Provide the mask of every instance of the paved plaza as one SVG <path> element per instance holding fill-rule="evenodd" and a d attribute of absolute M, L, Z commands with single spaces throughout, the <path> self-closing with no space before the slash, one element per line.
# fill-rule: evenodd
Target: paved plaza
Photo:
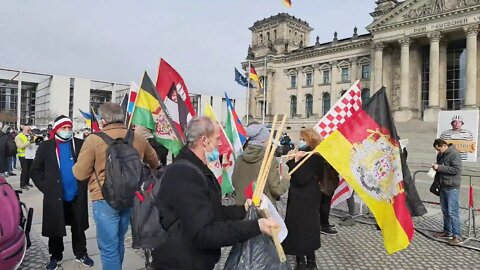
<path fill-rule="evenodd" d="M 474 269 L 480 267 L 480 251 L 470 249 L 463 247 L 450 247 L 446 243 L 433 240 L 430 236 L 429 230 L 438 230 L 442 227 L 441 213 L 439 207 L 435 205 L 427 205 L 429 212 L 425 217 L 415 218 L 415 223 L 417 230 L 410 246 L 405 250 L 389 256 L 384 250 L 380 231 L 377 231 L 366 207 L 362 209 L 363 216 L 359 217 L 355 226 L 351 227 L 335 226 L 340 233 L 335 236 L 322 236 L 322 247 L 316 252 L 319 269 Z M 35 187 L 22 193 L 22 199 L 29 207 L 33 207 L 35 211 L 31 234 L 32 246 L 27 252 L 23 263 L 19 269 L 43 269 L 48 259 L 48 239 L 41 236 L 42 195 Z M 86 231 L 88 252 L 95 262 L 95 266 L 89 269 L 101 269 L 101 265 L 99 251 L 97 246 L 95 224 L 90 211 L 90 228 Z M 124 263 L 124 268 L 129 270 L 144 269 L 144 263 L 141 251 L 131 249 L 131 239 L 128 234 L 126 242 L 126 259 Z M 61 269 L 87 269 L 76 262 L 70 245 L 71 239 L 69 234 L 65 239 L 64 261 Z M 436 200 L 428 192 L 428 179 L 417 179 L 417 186 L 422 197 L 428 200 Z M 336 209 L 332 210 L 331 222 L 335 224 L 339 222 L 338 217 L 345 214 L 346 206 L 342 204 Z M 229 247 L 222 250 L 222 257 L 215 269 L 222 269 L 229 252 Z M 468 213 L 465 209 L 462 213 L 462 233 L 467 236 L 467 223 Z M 14 187 L 18 189 L 19 177 L 15 176 L 7 179 Z M 285 212 L 286 195 L 278 204 L 281 215 Z M 474 240 L 465 242 L 465 246 L 480 247 L 479 242 Z M 462 190 L 462 206 L 468 201 L 465 186 Z M 289 260 L 294 267 L 294 258 L 289 255 Z M 480 197 L 480 190 L 476 190 L 476 198 Z M 357 204 L 357 213 L 360 213 L 360 208 Z M 477 230 L 480 235 L 480 227 L 477 225 Z M 53 208 L 47 211 L 55 211 Z"/>

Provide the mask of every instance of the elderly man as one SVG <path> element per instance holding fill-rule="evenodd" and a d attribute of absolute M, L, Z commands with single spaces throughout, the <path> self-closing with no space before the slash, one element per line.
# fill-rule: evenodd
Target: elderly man
<path fill-rule="evenodd" d="M 32 132 L 30 126 L 24 125 L 22 131 L 22 132 L 15 137 L 15 141 L 17 148 L 17 153 L 21 166 L 20 184 L 20 188 L 28 190 L 30 188 L 34 186 L 29 183 L 30 179 L 30 173 L 31 167 L 33 160 L 26 157 L 26 149 L 30 144 L 34 143 L 32 140 Z"/>
<path fill-rule="evenodd" d="M 131 215 L 131 208 L 127 208 L 122 210 L 118 210 L 111 207 L 104 198 L 101 191 L 101 186 L 105 182 L 106 151 L 108 147 L 107 143 L 99 136 L 91 134 L 85 141 L 73 170 L 76 179 L 89 181 L 89 186 L 97 232 L 97 240 L 100 251 L 103 268 L 105 270 L 121 270 L 124 257 L 124 241 Z M 124 112 L 119 104 L 107 102 L 100 106 L 99 112 L 101 116 L 102 132 L 113 139 L 125 138 L 128 130 L 124 124 Z M 142 136 L 134 136 L 132 145 L 138 152 L 140 158 L 148 164 L 152 168 L 158 168 L 159 164 L 154 150 Z"/>
<path fill-rule="evenodd" d="M 454 115 L 451 122 L 452 129 L 446 130 L 441 133 L 440 139 L 444 140 L 448 143 L 455 145 L 457 150 L 460 154 L 463 160 L 467 160 L 469 153 L 476 153 L 474 137 L 471 131 L 462 128 L 464 124 L 463 119 L 460 115 Z"/>
<path fill-rule="evenodd" d="M 170 236 L 165 243 L 154 249 L 153 256 L 154 269 L 213 269 L 220 257 L 221 247 L 234 245 L 239 242 L 243 242 L 262 233 L 271 234 L 272 228 L 278 226 L 272 219 L 263 219 L 248 221 L 242 220 L 246 213 L 244 206 L 221 206 L 221 188 L 214 175 L 207 166 L 208 161 L 218 157 L 218 152 L 217 148 L 220 144 L 220 127 L 207 117 L 196 116 L 189 122 L 186 135 L 187 145 L 181 151 L 170 168 L 166 171 L 158 197 L 160 208 L 162 226 L 169 232 Z"/>
<path fill-rule="evenodd" d="M 436 172 L 434 180 L 440 182 L 440 203 L 444 221 L 444 228 L 442 232 L 437 232 L 434 236 L 438 238 L 449 238 L 448 245 L 458 245 L 461 243 L 460 236 L 461 233 L 460 228 L 459 203 L 459 194 L 461 181 L 462 167 L 462 161 L 459 153 L 456 151 L 455 146 L 446 144 L 448 143 L 441 139 L 436 139 L 433 144 L 434 148 L 438 151 L 437 158 L 437 162 L 431 166 Z"/>
<path fill-rule="evenodd" d="M 81 139 L 73 138 L 72 125 L 72 120 L 63 115 L 56 118 L 52 131 L 55 137 L 41 143 L 34 159 L 31 172 L 33 182 L 43 194 L 43 206 L 42 235 L 49 238 L 48 242 L 50 259 L 45 269 L 50 270 L 57 269 L 63 258 L 64 245 L 63 238 L 66 234 L 65 225 L 71 226 L 73 252 L 78 262 L 90 267 L 94 265 L 93 260 L 87 254 L 85 230 L 89 228 L 88 215 L 87 184 L 78 181 L 73 174 L 73 167 L 83 143 Z"/>

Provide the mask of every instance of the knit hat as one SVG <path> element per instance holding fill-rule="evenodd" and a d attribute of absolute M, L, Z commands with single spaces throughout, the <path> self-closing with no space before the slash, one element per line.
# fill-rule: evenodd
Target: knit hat
<path fill-rule="evenodd" d="M 456 115 L 452 117 L 452 119 L 451 123 L 452 125 L 454 121 L 461 121 L 463 126 L 463 123 L 464 125 L 463 119 L 460 115 Z"/>
<path fill-rule="evenodd" d="M 2 128 L 2 132 L 6 134 L 7 133 L 11 130 L 9 130 L 10 128 L 10 126 L 6 125 L 5 124 Z"/>
<path fill-rule="evenodd" d="M 52 134 L 51 134 L 52 136 L 62 127 L 66 125 L 74 126 L 73 125 L 73 123 L 71 119 L 63 115 L 59 115 L 55 120 L 53 125 Z"/>
<path fill-rule="evenodd" d="M 249 125 L 246 129 L 246 134 L 249 139 L 248 142 L 253 145 L 261 145 L 263 146 L 265 142 L 269 139 L 270 134 L 267 128 L 264 126 L 260 124 L 251 124 L 253 125 Z"/>

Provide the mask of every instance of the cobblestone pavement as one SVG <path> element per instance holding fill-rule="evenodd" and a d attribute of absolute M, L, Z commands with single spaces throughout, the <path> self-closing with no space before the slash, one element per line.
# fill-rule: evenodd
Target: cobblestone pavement
<path fill-rule="evenodd" d="M 431 232 L 442 228 L 442 219 L 440 209 L 435 205 L 427 205 L 429 213 L 424 217 L 414 219 L 417 230 L 411 244 L 406 250 L 390 255 L 386 254 L 380 232 L 373 226 L 374 222 L 369 215 L 365 206 L 362 210 L 365 215 L 358 217 L 358 221 L 355 226 L 350 227 L 336 226 L 339 234 L 335 236 L 322 236 L 322 247 L 316 252 L 319 269 L 478 269 L 480 264 L 480 252 L 462 247 L 450 247 L 446 243 L 433 240 L 429 236 Z M 33 188 L 21 195 L 22 200 L 30 207 L 35 209 L 34 219 L 31 234 L 32 246 L 27 252 L 23 263 L 19 269 L 43 269 L 48 259 L 48 252 L 47 239 L 41 235 L 42 196 L 38 190 Z M 95 225 L 91 217 L 90 222 L 91 226 L 87 233 L 87 245 L 89 253 L 96 263 L 95 267 L 89 269 L 102 269 L 96 241 Z M 141 251 L 127 248 L 124 269 L 143 269 L 143 259 Z M 70 243 L 71 239 L 69 234 L 65 239 L 64 263 L 60 269 L 87 269 L 75 262 Z M 421 197 L 426 200 L 439 201 L 435 196 L 428 194 L 429 180 L 417 180 L 417 186 Z M 336 209 L 332 210 L 331 223 L 338 224 L 338 217 L 345 215 L 346 205 L 342 204 Z M 223 248 L 220 261 L 214 269 L 222 269 L 231 248 Z M 468 233 L 467 224 L 468 211 L 462 210 L 462 232 L 465 237 Z M 461 205 L 468 205 L 467 188 L 462 188 Z M 281 215 L 285 212 L 286 200 L 285 195 L 278 204 Z M 18 176 L 7 179 L 14 187 L 18 188 Z M 480 246 L 479 241 L 467 241 L 466 246 Z M 131 238 L 127 234 L 126 247 L 131 246 Z M 294 268 L 294 257 L 288 256 L 290 263 Z M 480 192 L 476 192 L 475 198 L 479 197 Z M 361 212 L 358 204 L 357 213 Z M 480 227 L 476 227 L 479 232 Z"/>

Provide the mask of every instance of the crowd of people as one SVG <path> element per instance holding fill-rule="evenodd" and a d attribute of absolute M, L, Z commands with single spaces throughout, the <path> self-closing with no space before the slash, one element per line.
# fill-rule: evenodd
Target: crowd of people
<path fill-rule="evenodd" d="M 62 262 L 64 249 L 63 238 L 67 235 L 65 226 L 70 226 L 73 251 L 77 261 L 87 267 L 96 264 L 88 255 L 85 232 L 89 227 L 88 204 L 87 194 L 89 193 L 103 269 L 110 270 L 122 269 L 125 251 L 124 243 L 132 212 L 132 207 L 117 208 L 105 187 L 108 178 L 108 150 L 111 145 L 104 136 L 116 141 L 129 138 L 130 131 L 124 124 L 124 113 L 119 105 L 114 103 L 105 103 L 99 108 L 102 137 L 85 128 L 80 138 L 74 137 L 72 120 L 65 116 L 58 116 L 48 130 L 48 140 L 38 140 L 30 126 L 24 126 L 20 133 L 5 125 L 0 132 L 0 171 L 4 177 L 12 174 L 17 156 L 21 165 L 20 188 L 30 188 L 30 178 L 43 196 L 42 236 L 48 237 L 49 260 L 46 265 L 47 270 L 57 269 Z M 185 136 L 186 144 L 163 176 L 162 186 L 156 200 L 161 207 L 159 224 L 168 232 L 168 238 L 153 250 L 153 264 L 155 269 L 212 269 L 219 260 L 222 247 L 231 246 L 262 234 L 271 235 L 280 225 L 272 218 L 262 218 L 248 221 L 243 219 L 252 202 L 244 191 L 257 179 L 269 139 L 270 132 L 267 127 L 255 122 L 246 127 L 248 140 L 244 146 L 243 154 L 236 159 L 231 182 L 235 188 L 235 205 L 223 206 L 220 184 L 208 166 L 209 161 L 218 158 L 218 148 L 221 144 L 220 135 L 220 126 L 207 117 L 195 116 L 188 124 Z M 334 235 L 338 233 L 334 225 L 329 222 L 331 200 L 339 181 L 339 175 L 321 155 L 315 152 L 291 177 L 288 173 L 320 144 L 323 138 L 312 129 L 305 129 L 300 132 L 300 140 L 295 148 L 286 134 L 282 136 L 281 153 L 269 169 L 264 193 L 274 204 L 288 192 L 285 222 L 289 233 L 282 244 L 286 254 L 296 256 L 296 269 L 317 269 L 315 251 L 321 246 L 320 233 Z M 442 139 L 436 139 L 433 145 L 438 152 L 437 161 L 431 168 L 436 171 L 435 182 L 439 190 L 440 202 L 444 218 L 444 229 L 434 236 L 449 239 L 449 244 L 457 246 L 460 242 L 460 225 L 458 200 L 462 166 L 460 154 Z M 128 144 L 136 150 L 139 159 L 153 171 L 167 165 L 168 150 L 156 141 L 150 130 L 140 126 L 132 126 L 132 139 Z M 355 224 L 355 204 L 353 195 L 347 200 L 349 213 L 340 224 L 350 226 Z"/>

